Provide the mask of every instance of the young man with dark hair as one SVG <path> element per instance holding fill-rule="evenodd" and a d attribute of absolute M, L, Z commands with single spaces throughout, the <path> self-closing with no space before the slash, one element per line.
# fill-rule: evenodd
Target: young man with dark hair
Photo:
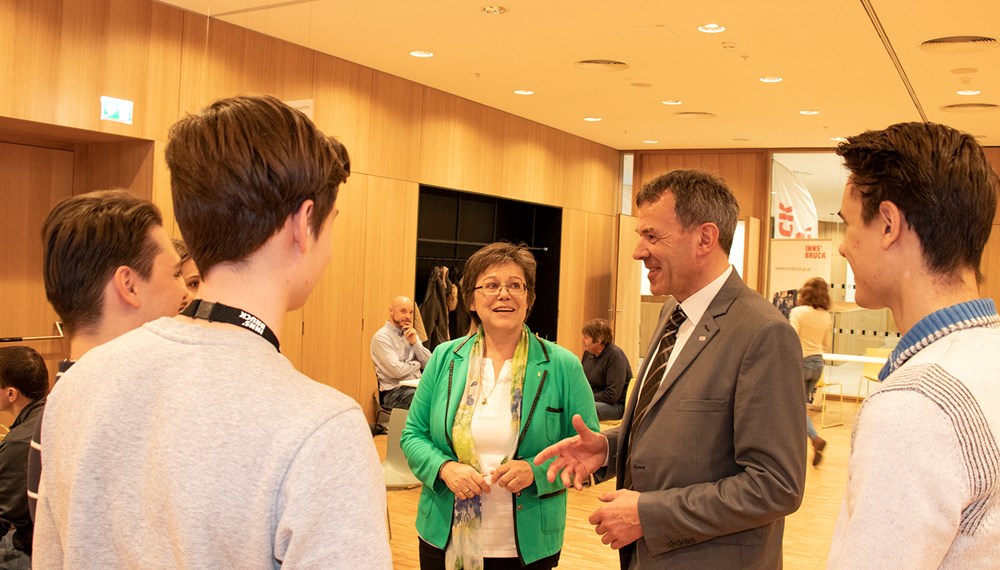
<path fill-rule="evenodd" d="M 172 126 L 166 150 L 178 226 L 204 277 L 198 296 L 176 319 L 159 319 L 92 351 L 66 374 L 50 395 L 43 432 L 47 443 L 35 539 L 35 558 L 42 566 L 271 568 L 282 567 L 336 568 L 360 565 L 378 569 L 392 567 L 385 522 L 385 491 L 378 457 L 358 403 L 300 374 L 280 352 L 279 336 L 286 312 L 302 306 L 330 260 L 337 191 L 348 175 L 344 148 L 321 133 L 304 115 L 269 95 L 223 99 Z"/>
<path fill-rule="evenodd" d="M 0 569 L 30 568 L 33 524 L 30 518 L 26 492 L 26 474 L 29 444 L 45 403 L 45 397 L 48 391 L 48 372 L 43 359 L 33 348 L 22 346 L 0 347 L 0 411 L 9 412 L 15 419 L 8 432 L 0 442 L 0 536 L 4 537 L 0 551 Z"/>
<path fill-rule="evenodd" d="M 47 216 L 42 228 L 44 284 L 47 298 L 60 317 L 70 344 L 69 359 L 60 362 L 56 380 L 89 350 L 157 318 L 175 315 L 187 303 L 187 294 L 181 275 L 181 262 L 162 225 L 162 214 L 154 204 L 121 189 L 99 191 L 73 196 L 58 203 Z M 29 505 L 34 516 L 41 466 L 41 422 L 37 422 L 28 459 L 28 487 Z"/>
<path fill-rule="evenodd" d="M 857 304 L 869 309 L 889 308 L 903 336 L 879 375 L 882 385 L 862 404 L 852 438 L 848 487 L 829 555 L 830 568 L 867 568 L 886 564 L 898 568 L 993 568 L 1000 559 L 1000 408 L 1000 320 L 993 299 L 978 298 L 979 266 L 997 208 L 997 177 L 974 137 L 939 124 L 905 123 L 851 137 L 837 148 L 850 173 L 839 214 L 846 225 L 840 251 L 855 272 Z"/>

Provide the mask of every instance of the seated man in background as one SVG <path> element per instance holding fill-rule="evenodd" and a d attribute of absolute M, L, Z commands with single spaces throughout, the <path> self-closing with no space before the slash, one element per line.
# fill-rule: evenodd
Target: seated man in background
<path fill-rule="evenodd" d="M 47 298 L 59 316 L 70 344 L 69 359 L 60 361 L 56 380 L 89 350 L 159 317 L 176 315 L 189 299 L 181 275 L 181 261 L 163 227 L 161 213 L 155 205 L 124 190 L 105 190 L 74 196 L 60 202 L 50 212 L 42 226 L 44 284 Z M 30 451 L 28 475 L 28 493 L 33 517 L 38 488 L 41 464 L 41 422 L 38 422 Z"/>
<path fill-rule="evenodd" d="M 196 115 L 188 115 L 172 126 L 165 150 L 177 223 L 204 278 L 197 296 L 178 317 L 158 319 L 89 352 L 57 383 L 48 399 L 43 427 L 46 444 L 35 532 L 34 564 L 41 568 L 345 568 L 362 561 L 366 569 L 392 568 L 385 517 L 385 488 L 378 456 L 359 405 L 352 399 L 299 373 L 279 349 L 285 314 L 303 305 L 331 259 L 337 192 L 349 173 L 346 150 L 319 131 L 305 115 L 269 95 L 220 99 Z"/>
<path fill-rule="evenodd" d="M 8 412 L 15 417 L 9 431 L 0 442 L 0 534 L 3 538 L 0 548 L 0 568 L 11 570 L 30 567 L 33 525 L 29 513 L 26 476 L 29 444 L 45 403 L 45 397 L 48 391 L 48 372 L 43 359 L 33 348 L 22 346 L 0 347 L 0 411 Z"/>
<path fill-rule="evenodd" d="M 378 381 L 380 401 L 383 407 L 409 409 L 415 391 L 414 387 L 400 385 L 400 381 L 419 379 L 422 371 L 430 356 L 430 351 L 424 347 L 412 325 L 413 319 L 413 301 L 405 296 L 399 296 L 394 299 L 389 309 L 389 319 L 372 337 L 370 351 Z"/>
<path fill-rule="evenodd" d="M 613 335 L 609 322 L 604 319 L 598 318 L 587 322 L 583 327 L 583 336 L 582 341 L 584 352 L 582 359 L 583 369 L 594 393 L 595 403 L 599 421 L 620 420 L 623 416 L 628 385 L 633 376 L 631 367 L 622 349 L 613 343 Z"/>

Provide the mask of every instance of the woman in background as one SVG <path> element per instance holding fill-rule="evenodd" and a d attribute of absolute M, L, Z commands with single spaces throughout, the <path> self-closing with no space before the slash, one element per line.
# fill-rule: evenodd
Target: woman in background
<path fill-rule="evenodd" d="M 822 353 L 832 351 L 832 319 L 829 311 L 831 304 L 828 284 L 821 278 L 816 277 L 808 280 L 798 292 L 796 307 L 791 310 L 789 320 L 799 337 L 803 353 L 803 375 L 807 402 L 822 374 L 823 368 Z M 807 433 L 814 450 L 812 465 L 817 466 L 822 460 L 822 454 L 827 442 L 820 437 L 807 414 Z"/>
<path fill-rule="evenodd" d="M 171 239 L 175 249 L 181 259 L 181 272 L 185 285 L 189 292 L 188 301 L 193 300 L 196 296 L 201 283 L 200 271 L 192 258 L 188 249 L 184 241 L 177 239 Z"/>
<path fill-rule="evenodd" d="M 613 343 L 613 336 L 608 320 L 598 318 L 587 322 L 583 327 L 582 343 L 584 351 L 582 363 L 585 374 L 593 392 L 599 421 L 620 420 L 623 416 L 626 400 L 627 386 L 633 376 L 630 364 L 622 349 Z"/>
<path fill-rule="evenodd" d="M 598 430 L 594 400 L 579 361 L 572 353 L 531 333 L 525 322 L 535 299 L 535 260 L 526 247 L 496 242 L 477 251 L 467 260 L 462 280 L 462 300 L 478 327 L 476 333 L 438 345 L 427 364 L 410 408 L 400 443 L 411 469 L 423 485 L 419 501 L 416 527 L 420 538 L 419 551 L 421 569 L 550 569 L 558 563 L 566 524 L 566 490 L 559 479 L 550 484 L 545 477 L 549 462 L 535 467 L 534 456 L 548 446 L 576 433 L 570 420 L 578 413 L 591 430 Z"/>

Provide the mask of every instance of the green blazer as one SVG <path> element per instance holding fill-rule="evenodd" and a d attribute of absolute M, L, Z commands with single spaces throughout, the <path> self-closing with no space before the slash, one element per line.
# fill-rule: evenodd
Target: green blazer
<path fill-rule="evenodd" d="M 595 431 L 599 429 L 593 395 L 578 358 L 567 350 L 531 334 L 524 384 L 519 442 L 514 458 L 527 461 L 533 466 L 534 483 L 514 496 L 514 522 L 517 551 L 522 562 L 527 564 L 559 552 L 563 543 L 566 518 L 566 491 L 559 479 L 550 484 L 546 478 L 547 463 L 534 467 L 534 457 L 544 448 L 576 433 L 571 424 L 573 414 L 580 414 L 588 426 Z M 401 446 L 411 469 L 423 485 L 419 501 L 416 528 L 422 539 L 441 549 L 445 549 L 450 535 L 455 496 L 437 475 L 444 462 L 458 459 L 452 445 L 451 430 L 461 397 L 464 391 L 473 337 L 468 336 L 439 345 L 434 351 L 426 366 L 412 402 L 401 438 Z"/>

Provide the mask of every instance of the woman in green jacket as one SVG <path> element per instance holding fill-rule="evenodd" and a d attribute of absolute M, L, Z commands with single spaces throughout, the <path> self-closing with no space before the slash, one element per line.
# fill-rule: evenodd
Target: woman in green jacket
<path fill-rule="evenodd" d="M 566 490 L 558 480 L 550 484 L 545 477 L 548 463 L 535 467 L 534 456 L 544 448 L 576 433 L 570 419 L 579 413 L 591 429 L 599 429 L 593 396 L 577 356 L 554 344 L 536 337 L 524 324 L 535 298 L 535 260 L 527 248 L 496 242 L 477 251 L 466 263 L 462 283 L 463 299 L 478 327 L 478 333 L 439 345 L 428 362 L 410 408 L 400 443 L 413 472 L 423 483 L 416 524 L 420 540 L 421 569 L 467 570 L 521 568 L 548 570 L 557 564 L 564 537 L 566 514 Z"/>

